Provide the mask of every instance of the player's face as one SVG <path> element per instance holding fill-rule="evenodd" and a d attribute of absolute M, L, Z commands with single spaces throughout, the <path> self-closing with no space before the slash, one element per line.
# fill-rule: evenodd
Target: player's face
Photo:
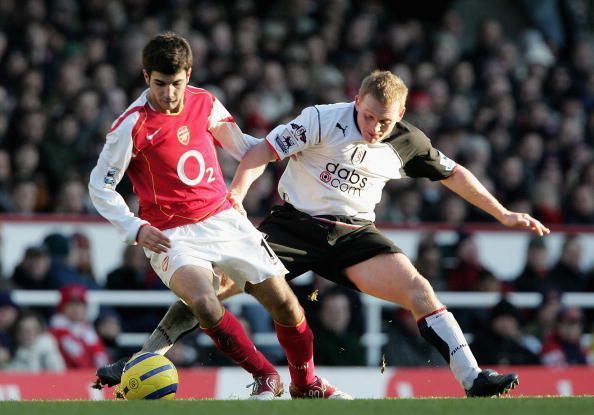
<path fill-rule="evenodd" d="M 357 96 L 355 100 L 355 104 L 357 112 L 357 123 L 364 140 L 372 144 L 380 141 L 387 137 L 392 130 L 396 122 L 400 121 L 404 114 L 405 108 L 396 102 L 390 105 L 383 104 L 370 94 L 365 94 L 362 98 Z"/>
<path fill-rule="evenodd" d="M 157 111 L 169 114 L 179 112 L 183 107 L 185 89 L 190 77 L 191 70 L 182 70 L 173 75 L 164 74 L 157 71 L 152 71 L 150 75 L 144 70 L 144 76 L 149 88 L 149 99 L 151 103 Z"/>

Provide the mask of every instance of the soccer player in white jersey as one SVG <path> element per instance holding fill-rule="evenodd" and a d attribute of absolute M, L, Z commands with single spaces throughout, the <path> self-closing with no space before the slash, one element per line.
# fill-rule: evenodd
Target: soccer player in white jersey
<path fill-rule="evenodd" d="M 252 395 L 253 399 L 271 399 L 283 393 L 283 385 L 275 368 L 255 347 L 236 318 L 222 306 L 216 295 L 219 281 L 212 268 L 217 267 L 233 280 L 236 287 L 253 295 L 268 309 L 275 323 L 278 338 L 286 353 L 293 387 L 306 391 L 311 397 L 342 399 L 351 398 L 315 375 L 313 361 L 313 335 L 307 324 L 303 311 L 283 276 L 288 272 L 250 221 L 234 209 L 228 198 L 228 193 L 214 146 L 219 146 L 239 160 L 248 148 L 245 138 L 228 112 L 216 98 L 206 90 L 187 85 L 191 74 L 192 53 L 188 41 L 169 31 L 155 37 L 143 48 L 143 74 L 148 87 L 113 124 L 106 138 L 106 143 L 92 172 L 89 185 L 90 195 L 98 211 L 115 226 L 126 242 L 137 243 L 143 247 L 152 267 L 162 280 L 189 308 L 205 333 L 211 337 L 218 349 L 253 375 L 255 381 Z M 135 216 L 115 189 L 125 172 L 130 178 L 140 202 L 139 217 Z"/>
<path fill-rule="evenodd" d="M 242 159 L 231 186 L 232 200 L 240 210 L 242 201 L 250 186 L 262 173 L 269 162 L 291 157 L 279 183 L 279 193 L 286 204 L 274 207 L 258 229 L 267 235 L 268 243 L 289 270 L 288 280 L 310 270 L 337 283 L 398 304 L 411 311 L 417 321 L 422 336 L 439 350 L 468 396 L 497 396 L 516 386 L 519 381 L 515 373 L 501 375 L 489 369 L 481 371 L 455 318 L 437 298 L 431 286 L 393 242 L 379 232 L 373 223 L 375 206 L 380 200 L 383 187 L 388 180 L 406 177 L 425 177 L 436 180 L 468 201 L 492 215 L 505 226 L 532 231 L 541 236 L 548 234 L 549 230 L 528 214 L 509 211 L 498 202 L 467 169 L 447 157 L 432 146 L 430 140 L 417 128 L 403 120 L 408 89 L 400 78 L 387 71 L 375 71 L 364 79 L 354 102 L 308 107 L 291 122 L 277 127 L 269 133 L 264 141 L 253 146 Z M 168 325 L 174 312 L 161 323 L 168 327 L 172 342 L 183 332 Z M 149 346 L 160 335 L 155 331 L 145 346 Z"/>

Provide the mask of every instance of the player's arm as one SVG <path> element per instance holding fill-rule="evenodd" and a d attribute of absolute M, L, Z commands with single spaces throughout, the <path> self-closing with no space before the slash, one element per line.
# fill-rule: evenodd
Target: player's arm
<path fill-rule="evenodd" d="M 425 177 L 435 181 L 439 181 L 445 186 L 472 204 L 488 213 L 506 226 L 521 229 L 527 229 L 541 236 L 551 233 L 549 229 L 526 213 L 512 212 L 505 208 L 479 181 L 470 171 L 455 162 L 433 147 L 430 140 L 419 129 L 408 123 L 403 123 L 404 128 L 408 129 L 406 140 L 399 140 L 398 152 L 404 160 L 403 171 L 410 177 Z"/>
<path fill-rule="evenodd" d="M 267 135 L 265 139 L 252 147 L 243 157 L 237 169 L 231 185 L 231 201 L 236 205 L 240 205 L 251 185 L 257 178 L 261 176 L 269 162 L 283 159 L 288 157 L 292 157 L 314 144 L 319 143 L 320 139 L 320 132 L 319 111 L 314 107 L 308 107 L 303 110 L 299 116 L 286 124 L 282 124 L 276 127 Z"/>
<path fill-rule="evenodd" d="M 105 144 L 99 157 L 97 164 L 91 173 L 89 183 L 89 195 L 95 207 L 99 213 L 113 224 L 124 241 L 129 244 L 138 244 L 155 252 L 165 252 L 170 246 L 169 238 L 158 229 L 152 226 L 148 222 L 137 217 L 132 213 L 122 196 L 115 190 L 129 165 L 132 155 L 132 139 L 130 134 L 134 119 L 129 121 L 125 120 L 118 128 L 108 133 Z"/>
<path fill-rule="evenodd" d="M 269 162 L 279 159 L 276 154 L 272 149 L 268 142 L 264 140 L 257 144 L 248 151 L 241 161 L 237 169 L 230 187 L 231 196 L 231 200 L 234 205 L 241 205 L 244 198 L 253 182 L 261 176 Z"/>
<path fill-rule="evenodd" d="M 541 236 L 549 234 L 550 230 L 539 221 L 535 219 L 528 214 L 509 211 L 491 194 L 469 170 L 458 164 L 457 164 L 452 174 L 441 181 L 442 184 L 475 206 L 483 210 L 491 215 L 504 225 L 509 227 L 521 229 L 527 229 Z"/>
<path fill-rule="evenodd" d="M 217 143 L 227 152 L 239 162 L 249 149 L 258 143 L 262 140 L 243 133 L 230 114 L 225 107 L 221 104 L 219 100 L 213 97 L 213 106 L 208 120 L 209 124 L 208 129 L 214 137 Z"/>

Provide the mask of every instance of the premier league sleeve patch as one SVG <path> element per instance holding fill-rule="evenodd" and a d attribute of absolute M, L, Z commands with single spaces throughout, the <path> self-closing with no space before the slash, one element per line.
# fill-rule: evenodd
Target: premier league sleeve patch
<path fill-rule="evenodd" d="M 439 162 L 446 172 L 449 172 L 453 170 L 456 164 L 453 160 L 444 155 L 441 151 L 438 150 L 439 156 Z"/>
<path fill-rule="evenodd" d="M 278 149 L 286 156 L 295 152 L 298 148 L 303 146 L 306 142 L 306 131 L 304 127 L 291 122 L 290 126 L 287 126 L 279 132 L 276 136 L 274 140 Z"/>
<path fill-rule="evenodd" d="M 118 174 L 120 170 L 118 168 L 112 167 L 107 171 L 107 172 L 104 178 L 104 183 L 106 186 L 104 187 L 112 187 L 116 184 L 118 176 Z"/>
<path fill-rule="evenodd" d="M 287 130 L 284 130 L 281 134 L 277 135 L 275 139 L 275 141 L 278 147 L 285 155 L 289 154 L 291 147 L 294 147 L 296 143 L 292 136 L 291 135 Z"/>

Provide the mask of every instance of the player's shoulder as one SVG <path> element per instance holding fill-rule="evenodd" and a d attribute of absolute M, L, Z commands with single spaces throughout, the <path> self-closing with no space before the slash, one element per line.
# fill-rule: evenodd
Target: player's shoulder
<path fill-rule="evenodd" d="M 390 146 L 391 146 L 404 162 L 409 160 L 419 154 L 426 154 L 432 147 L 431 142 L 427 136 L 418 128 L 409 122 L 402 120 L 396 124 L 389 138 L 382 142 Z"/>
<path fill-rule="evenodd" d="M 147 110 L 148 100 L 147 98 L 148 90 L 146 90 L 133 102 L 128 107 L 112 124 L 109 131 L 110 135 L 122 130 L 132 130 L 141 119 L 146 119 L 147 115 Z"/>
<path fill-rule="evenodd" d="M 398 143 L 405 144 L 409 146 L 420 147 L 425 147 L 431 144 L 429 139 L 422 130 L 410 123 L 404 120 L 402 120 L 396 123 L 389 138 L 383 142 L 390 143 Z"/>
<path fill-rule="evenodd" d="M 209 91 L 203 88 L 198 87 L 194 86 L 188 84 L 186 87 L 186 91 L 185 91 L 188 97 L 192 99 L 206 99 L 212 101 L 216 99 L 214 95 Z"/>
<path fill-rule="evenodd" d="M 326 104 L 312 106 L 323 116 L 326 117 L 341 117 L 345 114 L 352 114 L 354 106 L 354 102 L 340 102 L 342 103 Z"/>
<path fill-rule="evenodd" d="M 332 130 L 338 122 L 342 125 L 347 125 L 354 122 L 354 103 L 345 103 L 344 102 L 331 104 L 315 105 L 311 113 L 312 116 L 316 116 L 319 122 L 320 134 L 324 136 L 330 134 Z"/>

